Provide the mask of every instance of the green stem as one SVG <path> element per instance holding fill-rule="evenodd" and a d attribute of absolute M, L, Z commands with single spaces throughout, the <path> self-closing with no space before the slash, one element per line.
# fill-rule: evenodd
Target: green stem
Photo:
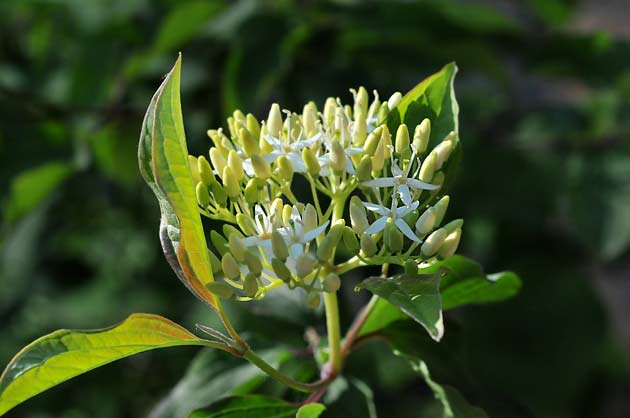
<path fill-rule="evenodd" d="M 281 372 L 272 366 L 250 349 L 242 356 L 247 360 L 272 377 L 285 385 L 302 392 L 314 392 L 328 384 L 328 380 L 323 380 L 312 383 L 305 383 L 299 382 Z"/>
<path fill-rule="evenodd" d="M 324 297 L 327 327 L 329 348 L 330 362 L 333 370 L 333 374 L 337 374 L 341 369 L 342 364 L 341 345 L 341 338 L 339 314 L 338 305 L 338 301 L 336 292 L 330 293 L 324 291 Z"/>

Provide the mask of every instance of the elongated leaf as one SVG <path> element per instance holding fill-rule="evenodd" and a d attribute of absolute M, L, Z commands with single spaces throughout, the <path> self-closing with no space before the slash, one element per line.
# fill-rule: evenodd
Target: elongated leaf
<path fill-rule="evenodd" d="M 157 315 L 147 314 L 133 314 L 120 324 L 108 329 L 84 331 L 58 330 L 31 343 L 16 355 L 8 365 L 0 378 L 0 415 L 26 400 L 54 386 L 80 374 L 122 358 L 153 349 L 186 345 L 212 345 L 213 343 L 199 338 L 174 322 Z"/>
<path fill-rule="evenodd" d="M 205 408 L 195 411 L 188 418 L 283 418 L 294 417 L 299 408 L 282 400 L 260 396 L 234 396 L 223 399 L 212 404 Z"/>
<path fill-rule="evenodd" d="M 169 263 L 182 282 L 200 299 L 215 307 L 219 306 L 217 300 L 204 286 L 213 281 L 213 277 L 204 233 L 197 206 L 192 177 L 188 162 L 188 155 L 183 124 L 179 92 L 181 60 L 181 55 L 175 65 L 151 100 L 143 123 L 138 153 L 140 172 L 157 197 L 161 212 L 160 234 L 163 250 Z"/>
<path fill-rule="evenodd" d="M 444 331 L 439 286 L 439 273 L 427 275 L 418 275 L 402 274 L 390 278 L 376 277 L 368 278 L 356 287 L 368 290 L 397 307 L 425 328 L 434 339 L 440 341 Z"/>
<path fill-rule="evenodd" d="M 517 294 L 521 286 L 520 278 L 514 272 L 502 272 L 486 275 L 480 264 L 468 258 L 461 256 L 453 256 L 418 271 L 422 274 L 433 275 L 443 273 L 439 283 L 442 309 L 446 310 L 470 304 L 478 304 L 503 301 L 512 297 Z M 380 299 L 368 317 L 361 330 L 359 336 L 375 332 L 396 321 L 406 317 L 402 311 L 388 300 Z"/>
<path fill-rule="evenodd" d="M 318 418 L 326 409 L 325 405 L 318 403 L 311 403 L 313 404 L 308 404 L 301 407 L 296 414 L 296 418 Z"/>

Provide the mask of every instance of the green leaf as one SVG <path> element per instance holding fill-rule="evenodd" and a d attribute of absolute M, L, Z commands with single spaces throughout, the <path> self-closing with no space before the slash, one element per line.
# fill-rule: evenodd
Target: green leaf
<path fill-rule="evenodd" d="M 181 281 L 200 299 L 217 308 L 219 302 L 206 287 L 213 279 L 206 241 L 197 205 L 192 176 L 188 161 L 188 153 L 184 131 L 179 91 L 181 62 L 181 55 L 151 101 L 143 123 L 139 146 L 138 157 L 141 174 L 156 196 L 160 206 L 161 213 L 160 234 L 163 250 L 169 263 Z"/>
<path fill-rule="evenodd" d="M 439 274 L 419 275 L 401 274 L 390 278 L 376 277 L 368 278 L 356 287 L 368 290 L 399 308 L 413 319 L 424 327 L 435 340 L 440 340 L 444 332 L 439 285 Z"/>
<path fill-rule="evenodd" d="M 324 398 L 324 401 L 327 406 L 327 412 L 325 416 L 351 418 L 377 418 L 376 405 L 375 407 L 373 392 L 367 384 L 356 378 L 352 377 L 346 378 L 339 375 L 330 385 Z"/>
<path fill-rule="evenodd" d="M 425 79 L 404 95 L 400 102 L 390 113 L 387 123 L 391 132 L 395 132 L 401 123 L 406 123 L 411 132 L 425 118 L 429 118 L 431 122 L 431 132 L 429 144 L 429 149 L 437 145 L 452 131 L 459 133 L 459 106 L 456 99 L 454 89 L 454 79 L 458 70 L 455 63 L 449 63 L 438 72 Z M 459 140 L 443 168 L 445 175 L 445 181 L 440 193 L 436 197 L 443 195 L 454 178 L 456 169 L 461 157 L 461 146 Z"/>
<path fill-rule="evenodd" d="M 318 418 L 326 409 L 325 405 L 318 403 L 313 403 L 301 406 L 296 415 L 296 418 Z"/>
<path fill-rule="evenodd" d="M 10 188 L 10 193 L 6 209 L 6 217 L 9 222 L 13 222 L 39 205 L 59 187 L 60 185 L 73 171 L 71 165 L 63 162 L 50 162 L 21 173 L 12 180 Z"/>
<path fill-rule="evenodd" d="M 503 301 L 517 294 L 521 286 L 520 278 L 514 272 L 502 272 L 486 275 L 480 264 L 468 258 L 456 255 L 436 263 L 426 268 L 419 270 L 420 275 L 437 275 L 443 272 L 439 284 L 442 310 L 447 310 L 469 304 L 477 304 Z M 405 317 L 403 312 L 385 298 L 378 301 L 361 329 L 359 335 L 363 335 L 381 330 L 386 326 Z"/>
<path fill-rule="evenodd" d="M 196 411 L 189 415 L 189 418 L 283 418 L 294 417 L 299 408 L 282 400 L 270 398 L 263 396 L 234 396 L 225 398 L 212 404 L 205 408 Z"/>
<path fill-rule="evenodd" d="M 174 322 L 157 315 L 145 314 L 133 314 L 120 324 L 107 329 L 86 331 L 58 330 L 33 342 L 20 351 L 7 366 L 0 378 L 0 415 L 26 400 L 56 385 L 90 370 L 134 354 L 159 348 L 188 345 L 212 345 L 213 343 L 199 338 Z"/>

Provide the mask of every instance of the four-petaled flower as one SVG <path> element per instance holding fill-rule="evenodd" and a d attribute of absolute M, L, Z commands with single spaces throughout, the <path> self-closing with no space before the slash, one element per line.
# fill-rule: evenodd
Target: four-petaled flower
<path fill-rule="evenodd" d="M 399 207 L 397 205 L 397 199 L 393 197 L 391 208 L 387 208 L 381 205 L 367 202 L 361 202 L 367 210 L 377 213 L 377 214 L 382 215 L 366 229 L 365 233 L 371 235 L 383 231 L 387 224 L 390 221 L 406 236 L 414 242 L 421 242 L 403 218 L 403 217 L 417 208 L 419 204 L 417 201 L 410 204 Z"/>

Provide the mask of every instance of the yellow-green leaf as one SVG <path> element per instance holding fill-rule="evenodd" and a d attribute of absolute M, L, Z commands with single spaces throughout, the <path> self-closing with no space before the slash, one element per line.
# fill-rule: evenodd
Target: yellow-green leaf
<path fill-rule="evenodd" d="M 188 161 L 188 153 L 184 130 L 179 92 L 181 61 L 180 56 L 160 87 L 152 98 L 143 123 L 138 152 L 140 172 L 158 199 L 161 212 L 160 237 L 165 255 L 169 263 L 179 278 L 198 298 L 216 308 L 219 302 L 206 287 L 213 279 L 206 241 L 198 210 L 193 181 Z"/>
<path fill-rule="evenodd" d="M 120 324 L 106 329 L 85 331 L 59 330 L 38 339 L 21 350 L 10 362 L 0 377 L 0 416 L 20 403 L 56 385 L 83 373 L 122 358 L 153 349 L 175 346 L 190 345 L 216 346 L 216 343 L 200 339 L 179 325 L 161 316 L 149 314 L 133 314 Z"/>

